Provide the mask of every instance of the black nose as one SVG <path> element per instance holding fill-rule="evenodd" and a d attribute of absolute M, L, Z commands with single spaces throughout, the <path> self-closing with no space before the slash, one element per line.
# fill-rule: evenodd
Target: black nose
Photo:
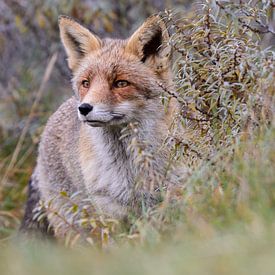
<path fill-rule="evenodd" d="M 84 104 L 81 104 L 78 108 L 81 114 L 85 116 L 90 112 L 93 110 L 93 106 L 91 106 L 91 105 L 87 103 L 82 103 Z"/>

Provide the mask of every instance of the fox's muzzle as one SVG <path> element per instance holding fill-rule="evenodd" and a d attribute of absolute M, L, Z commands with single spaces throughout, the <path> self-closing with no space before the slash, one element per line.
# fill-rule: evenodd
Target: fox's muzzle
<path fill-rule="evenodd" d="M 101 127 L 107 124 L 120 124 L 125 116 L 126 115 L 112 110 L 108 108 L 105 106 L 93 106 L 88 103 L 82 103 L 78 108 L 79 119 L 84 122 L 91 126 L 96 127 Z"/>

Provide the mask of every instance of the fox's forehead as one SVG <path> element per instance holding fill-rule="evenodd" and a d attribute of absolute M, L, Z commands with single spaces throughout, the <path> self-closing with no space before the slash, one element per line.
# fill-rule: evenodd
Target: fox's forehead
<path fill-rule="evenodd" d="M 138 58 L 138 57 L 126 51 L 126 46 L 127 40 L 111 39 L 103 39 L 102 42 L 101 48 L 88 54 L 82 61 L 81 59 L 81 64 L 78 69 L 76 73 L 76 77 L 88 77 L 92 75 L 99 74 L 103 75 L 108 78 L 113 76 L 115 74 L 123 74 L 134 75 L 141 70 L 144 71 L 144 67 Z"/>
<path fill-rule="evenodd" d="M 102 46 L 101 44 L 101 49 L 99 50 L 101 54 L 116 53 L 121 53 L 125 51 L 126 43 L 127 45 L 127 40 L 120 39 L 116 39 L 106 38 L 101 40 Z"/>

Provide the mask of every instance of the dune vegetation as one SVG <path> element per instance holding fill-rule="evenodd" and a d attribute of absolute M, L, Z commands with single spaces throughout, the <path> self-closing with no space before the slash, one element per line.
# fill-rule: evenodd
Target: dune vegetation
<path fill-rule="evenodd" d="M 9 31 L 7 22 L 1 22 L 4 30 L 0 34 L 0 50 L 3 54 L 1 67 L 5 72 L 0 79 L 0 174 L 0 274 L 74 274 L 78 273 L 114 274 L 273 274 L 275 270 L 275 125 L 274 117 L 275 67 L 275 5 L 273 1 L 222 1 L 206 0 L 192 6 L 175 4 L 161 13 L 167 25 L 174 54 L 173 66 L 175 89 L 164 89 L 161 96 L 164 106 L 173 98 L 179 102 L 180 110 L 167 136 L 166 145 L 170 147 L 171 174 L 176 167 L 181 171 L 178 185 L 161 193 L 161 202 L 153 208 L 144 208 L 141 216 L 131 216 L 123 222 L 98 216 L 87 216 L 80 221 L 83 225 L 83 232 L 75 229 L 72 221 L 66 221 L 71 225 L 64 240 L 54 241 L 22 240 L 16 235 L 24 210 L 28 181 L 35 163 L 37 146 L 43 127 L 49 116 L 64 99 L 69 97 L 70 84 L 63 51 L 60 46 L 56 24 L 58 13 L 65 12 L 88 24 L 92 19 L 95 32 L 119 35 L 117 28 L 126 32 L 132 31 L 127 22 L 133 15 L 125 16 L 124 21 L 110 8 L 95 10 L 96 17 L 87 12 L 86 0 L 80 5 L 69 4 L 64 8 L 45 5 L 42 12 L 38 14 L 36 8 L 28 9 L 14 1 L 12 8 L 4 1 L 15 15 L 14 20 L 17 35 L 11 36 L 20 46 L 26 42 L 21 36 L 25 35 L 36 41 L 45 37 L 45 43 L 53 42 L 44 52 L 42 45 L 31 53 L 22 53 L 23 59 L 18 61 L 11 57 L 6 45 Z M 140 164 L 149 167 L 154 158 L 146 152 L 146 147 L 134 142 L 129 149 L 137 150 L 140 157 Z M 82 210 L 68 196 L 67 210 L 77 213 Z M 149 1 L 145 15 L 149 12 L 156 12 L 159 8 Z M 29 22 L 24 16 L 29 12 L 35 15 L 35 21 Z M 118 1 L 120 12 L 125 13 L 124 7 L 124 1 Z M 177 136 L 179 123 L 184 129 L 184 135 Z M 87 223 L 92 226 L 92 230 L 83 237 Z M 135 11 L 135 2 L 130 0 L 129 9 Z M 14 64 L 5 71 L 7 60 Z M 156 181 L 162 179 L 153 173 Z M 48 207 L 41 202 L 41 208 Z M 67 197 L 64 192 L 59 196 Z M 55 210 L 50 214 L 57 215 Z"/>

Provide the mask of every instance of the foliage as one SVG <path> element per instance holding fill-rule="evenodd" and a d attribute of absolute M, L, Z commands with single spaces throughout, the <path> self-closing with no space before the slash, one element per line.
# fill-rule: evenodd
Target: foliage
<path fill-rule="evenodd" d="M 256 126 L 270 121 L 274 90 L 274 49 L 261 47 L 261 38 L 255 28 L 249 28 L 249 23 L 241 23 L 262 17 L 264 23 L 268 20 L 267 15 L 272 8 L 271 3 L 253 8 L 253 14 L 249 12 L 249 5 L 241 5 L 229 4 L 225 7 L 218 1 L 208 1 L 200 5 L 200 9 L 196 15 L 176 21 L 172 13 L 166 13 L 166 17 L 172 33 L 171 42 L 177 54 L 176 69 L 176 93 L 170 94 L 166 98 L 176 97 L 181 105 L 180 120 L 184 126 L 192 131 L 190 140 L 184 139 L 190 148 L 197 148 L 197 157 L 204 158 L 215 155 L 220 148 L 230 145 L 239 134 L 251 130 Z M 227 8 L 235 9 L 233 14 L 229 13 Z M 206 148 L 201 149 L 203 143 L 208 144 Z"/>

